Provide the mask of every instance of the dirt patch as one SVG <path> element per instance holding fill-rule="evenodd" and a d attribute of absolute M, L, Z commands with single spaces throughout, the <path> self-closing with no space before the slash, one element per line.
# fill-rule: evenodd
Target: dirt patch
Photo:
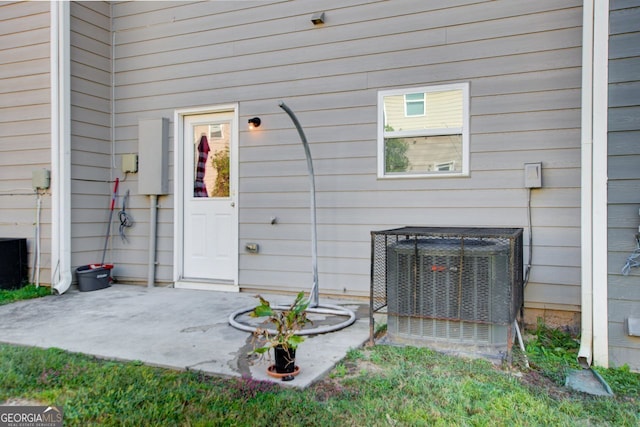
<path fill-rule="evenodd" d="M 364 372 L 374 374 L 384 372 L 384 369 L 369 361 L 364 359 L 358 359 L 354 361 L 344 361 L 343 365 L 345 369 L 340 375 L 334 376 L 328 376 L 314 385 L 314 391 L 316 396 L 316 400 L 320 402 L 325 402 L 334 397 L 343 397 L 347 396 L 354 397 L 358 394 L 357 390 L 345 384 L 346 380 L 359 376 Z"/>
<path fill-rule="evenodd" d="M 365 373 L 368 375 L 375 375 L 379 374 L 384 375 L 385 370 L 368 359 L 366 348 L 363 357 L 352 361 L 343 361 L 343 367 L 345 368 L 340 371 L 334 370 L 332 375 L 325 378 L 314 386 L 316 393 L 316 399 L 321 402 L 326 401 L 332 397 L 343 396 L 346 394 L 357 394 L 358 391 L 351 388 L 348 384 L 348 380 L 359 376 Z M 494 366 L 494 369 L 501 371 L 506 374 L 512 375 L 517 378 L 522 385 L 533 390 L 542 390 L 552 398 L 558 400 L 569 398 L 575 392 L 564 387 L 534 368 L 530 369 L 525 369 L 523 363 L 521 366 L 518 360 L 514 360 L 514 364 L 510 367 L 502 366 Z"/>
<path fill-rule="evenodd" d="M 349 375 L 354 376 L 358 375 L 360 372 L 365 371 L 369 373 L 380 373 L 384 371 L 381 367 L 367 360 L 357 360 L 355 363 L 344 364 L 347 366 Z"/>
<path fill-rule="evenodd" d="M 46 406 L 43 403 L 35 400 L 30 399 L 16 398 L 11 398 L 3 402 L 0 402 L 0 406 Z"/>
<path fill-rule="evenodd" d="M 555 399 L 563 399 L 568 397 L 572 392 L 566 388 L 559 385 L 549 378 L 537 371 L 532 370 L 524 373 L 519 379 L 524 384 L 536 388 L 543 389 L 551 397 Z"/>

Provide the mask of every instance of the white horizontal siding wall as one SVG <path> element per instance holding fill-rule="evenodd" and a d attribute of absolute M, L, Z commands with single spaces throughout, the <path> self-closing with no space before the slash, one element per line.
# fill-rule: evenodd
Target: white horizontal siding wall
<path fill-rule="evenodd" d="M 109 181 L 112 177 L 111 108 L 111 35 L 110 6 L 108 2 L 71 2 L 71 45 L 70 55 L 71 61 L 71 200 L 72 266 L 101 262 L 106 230 L 112 185 Z M 113 261 L 109 254 L 105 261 Z M 117 230 L 117 225 L 111 228 Z"/>
<path fill-rule="evenodd" d="M 612 366 L 629 365 L 633 370 L 640 371 L 640 338 L 628 336 L 624 324 L 626 317 L 640 317 L 640 272 L 636 267 L 627 277 L 621 274 L 622 267 L 636 246 L 635 238 L 640 224 L 639 210 L 640 206 L 640 1 L 635 0 L 626 2 L 612 2 L 610 16 L 609 104 L 608 163 L 608 228 L 609 274 L 608 278 L 609 346 L 609 360 Z"/>
<path fill-rule="evenodd" d="M 1 2 L 0 7 L 0 237 L 28 238 L 28 247 L 31 267 L 34 247 L 34 224 L 36 217 L 36 198 L 31 181 L 32 171 L 41 168 L 51 169 L 50 134 L 50 54 L 49 49 L 50 15 L 48 2 Z M 48 190 L 42 193 L 41 232 L 41 283 L 48 283 L 50 276 L 51 218 L 51 198 Z"/>
<path fill-rule="evenodd" d="M 526 191 L 523 187 L 523 163 L 543 161 L 545 189 L 533 191 L 534 263 L 525 303 L 531 307 L 576 310 L 579 304 L 581 12 L 581 1 L 452 1 L 446 2 L 333 0 L 286 2 L 134 2 L 114 4 L 117 151 L 136 152 L 137 120 L 148 117 L 172 117 L 175 108 L 238 102 L 240 106 L 240 248 L 247 242 L 260 243 L 260 254 L 240 254 L 240 285 L 246 288 L 308 289 L 311 277 L 308 179 L 303 149 L 291 121 L 276 104 L 282 99 L 296 112 L 310 142 L 317 179 L 320 290 L 325 293 L 369 295 L 370 231 L 406 225 L 524 227 L 526 223 Z M 380 180 L 376 178 L 377 90 L 470 81 L 471 104 L 470 177 L 393 180 Z M 161 198 L 159 236 L 160 280 L 170 280 L 172 240 L 172 196 Z M 142 280 L 146 269 L 127 259 L 145 260 L 145 240 L 142 234 L 121 260 Z M 248 133 L 245 120 L 256 115 L 263 119 L 259 132 Z M 325 10 L 326 24 L 316 27 L 309 21 L 312 13 Z M 133 196 L 133 206 L 147 206 L 143 196 Z M 270 225 L 271 216 L 278 217 L 278 225 Z"/>

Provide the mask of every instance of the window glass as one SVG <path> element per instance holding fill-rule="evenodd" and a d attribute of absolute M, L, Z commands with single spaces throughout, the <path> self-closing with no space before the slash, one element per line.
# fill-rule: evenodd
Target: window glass
<path fill-rule="evenodd" d="M 379 92 L 379 114 L 381 130 L 379 134 L 378 167 L 379 177 L 460 175 L 468 173 L 468 83 L 386 91 Z"/>
<path fill-rule="evenodd" d="M 392 173 L 404 172 L 413 174 L 420 173 L 427 173 L 448 171 L 461 172 L 462 158 L 462 140 L 460 135 L 447 135 L 443 136 L 411 137 L 407 138 L 385 138 L 385 173 Z"/>
<path fill-rule="evenodd" d="M 425 98 L 424 93 L 417 93 L 413 94 L 405 94 L 405 116 L 421 116 L 425 114 Z"/>
<path fill-rule="evenodd" d="M 229 197 L 229 167 L 230 163 L 229 148 L 230 123 L 219 123 L 221 124 L 194 125 L 193 131 L 194 139 L 193 143 L 194 163 L 194 197 Z"/>

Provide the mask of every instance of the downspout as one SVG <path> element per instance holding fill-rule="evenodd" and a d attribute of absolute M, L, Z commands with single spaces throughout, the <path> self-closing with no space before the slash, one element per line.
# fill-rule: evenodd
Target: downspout
<path fill-rule="evenodd" d="M 52 193 L 52 263 L 53 268 L 51 280 L 53 291 L 58 294 L 62 294 L 68 290 L 72 281 L 71 266 L 70 205 L 70 170 L 71 166 L 70 153 L 70 98 L 68 93 L 70 86 L 70 66 L 69 47 L 70 33 L 69 2 L 50 1 L 50 12 L 51 110 L 51 161 L 53 174 Z"/>
<path fill-rule="evenodd" d="M 593 0 L 587 0 L 583 1 L 582 82 L 581 125 L 581 266 L 581 341 L 577 359 L 580 365 L 587 368 L 591 365 L 592 357 L 592 338 L 593 334 L 592 315 L 593 308 L 592 269 L 593 262 L 592 257 L 592 170 L 593 154 L 592 149 L 593 67 Z"/>
<path fill-rule="evenodd" d="M 607 237 L 606 233 L 607 215 L 607 116 L 608 14 L 609 6 L 608 1 L 585 0 L 583 6 L 583 39 L 582 82 L 581 177 L 581 256 L 582 260 L 581 281 L 581 341 L 578 356 L 578 362 L 583 368 L 588 368 L 594 360 L 600 365 L 608 366 L 607 299 Z"/>
<path fill-rule="evenodd" d="M 113 2 L 109 2 L 109 16 L 110 14 L 109 22 L 111 34 L 111 47 L 110 76 L 110 110 L 110 133 L 111 155 L 111 179 L 112 181 L 114 172 L 117 168 L 115 160 L 116 155 L 115 142 L 115 82 L 115 57 L 116 35 L 116 31 L 114 30 L 113 17 Z"/>
<path fill-rule="evenodd" d="M 593 38 L 594 42 L 593 61 L 593 121 L 592 150 L 593 154 L 592 193 L 593 212 L 592 216 L 593 254 L 592 292 L 593 298 L 593 344 L 593 363 L 599 366 L 608 367 L 608 258 L 608 152 L 608 69 L 609 1 L 594 1 L 594 27 Z"/>

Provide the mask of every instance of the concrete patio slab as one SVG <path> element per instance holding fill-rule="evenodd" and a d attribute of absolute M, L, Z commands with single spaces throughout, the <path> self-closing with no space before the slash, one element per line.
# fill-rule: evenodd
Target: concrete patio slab
<path fill-rule="evenodd" d="M 255 306 L 257 301 L 251 293 L 229 293 L 166 288 L 147 288 L 129 285 L 114 285 L 108 288 L 90 292 L 71 290 L 63 295 L 18 302 L 0 307 L 0 342 L 45 348 L 54 347 L 107 359 L 142 362 L 150 365 L 180 370 L 194 370 L 217 376 L 248 377 L 258 380 L 273 381 L 285 385 L 303 388 L 319 380 L 352 349 L 360 346 L 368 340 L 368 305 L 360 302 L 321 299 L 321 304 L 327 302 L 349 308 L 358 314 L 354 325 L 338 331 L 309 337 L 298 349 L 295 361 L 302 369 L 292 382 L 282 382 L 267 375 L 268 362 L 246 356 L 253 349 L 252 334 L 238 330 L 228 325 L 228 316 L 234 311 Z M 289 304 L 294 296 L 267 296 L 275 304 Z M 317 324 L 331 320 L 314 318 Z"/>

